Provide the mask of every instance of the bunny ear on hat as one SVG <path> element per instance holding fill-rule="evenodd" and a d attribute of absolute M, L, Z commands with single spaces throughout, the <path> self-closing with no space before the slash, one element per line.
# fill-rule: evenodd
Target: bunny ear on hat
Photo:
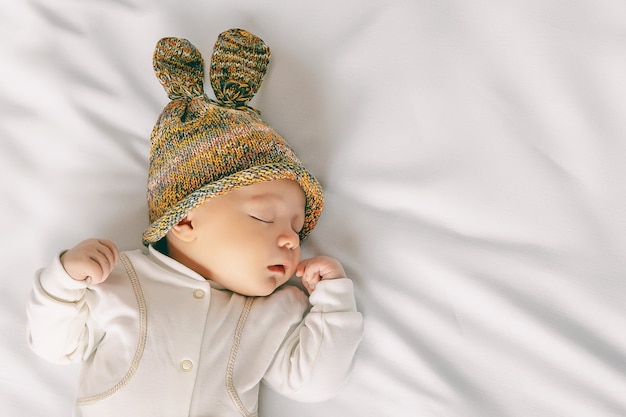
<path fill-rule="evenodd" d="M 266 73 L 270 58 L 270 49 L 259 37 L 245 30 L 234 28 L 221 33 L 215 43 L 211 59 L 210 74 L 210 81 L 218 103 L 223 106 L 233 108 L 246 107 L 248 103 L 256 93 L 260 86 Z"/>
<path fill-rule="evenodd" d="M 153 66 L 157 77 L 161 83 L 170 99 L 173 100 L 180 98 L 189 98 L 189 99 L 203 95 L 204 61 L 200 53 L 196 47 L 187 40 L 173 37 L 167 37 L 160 39 L 156 46 L 153 57 Z"/>

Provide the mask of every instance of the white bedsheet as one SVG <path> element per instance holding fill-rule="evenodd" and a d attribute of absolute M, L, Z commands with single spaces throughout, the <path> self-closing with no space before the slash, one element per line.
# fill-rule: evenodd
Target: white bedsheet
<path fill-rule="evenodd" d="M 340 258 L 356 285 L 358 304 L 366 319 L 366 334 L 356 358 L 353 377 L 331 402 L 299 405 L 265 390 L 261 398 L 261 416 L 482 417 L 626 417 L 626 185 L 626 3 L 618 0 L 572 1 L 555 0 L 457 1 L 452 0 L 180 1 L 119 0 L 111 1 L 0 1 L 0 218 L 2 222 L 0 300 L 0 410 L 3 416 L 69 417 L 78 368 L 49 365 L 30 352 L 26 344 L 24 307 L 35 271 L 60 251 L 89 236 L 109 237 L 123 249 L 137 248 L 146 223 L 145 184 L 150 129 L 167 100 L 150 66 L 154 45 L 161 36 L 187 37 L 208 57 L 218 32 L 240 26 L 260 35 L 273 49 L 269 73 L 253 104 L 287 140 L 324 185 L 328 203 L 319 225 L 305 245 L 307 253 L 326 253 Z"/>

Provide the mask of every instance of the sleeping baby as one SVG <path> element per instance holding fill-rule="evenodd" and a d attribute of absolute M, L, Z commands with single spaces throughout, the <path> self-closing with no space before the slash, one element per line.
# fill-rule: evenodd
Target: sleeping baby
<path fill-rule="evenodd" d="M 88 239 L 63 252 L 37 274 L 28 307 L 29 344 L 37 354 L 55 363 L 82 363 L 75 416 L 256 416 L 261 381 L 289 398 L 301 401 L 319 401 L 330 398 L 348 377 L 363 330 L 362 316 L 356 309 L 352 283 L 338 260 L 323 255 L 301 261 L 300 243 L 315 227 L 323 206 L 322 188 L 279 134 L 260 119 L 259 112 L 247 104 L 261 85 L 269 60 L 270 50 L 260 38 L 242 29 L 231 29 L 219 35 L 211 59 L 209 77 L 216 99 L 210 99 L 204 92 L 204 62 L 198 50 L 186 39 L 161 38 L 154 52 L 154 70 L 170 99 L 152 130 L 147 192 L 150 226 L 143 235 L 144 249 L 121 252 L 107 239 Z M 300 278 L 309 295 L 294 286 L 284 285 L 294 275 Z"/>

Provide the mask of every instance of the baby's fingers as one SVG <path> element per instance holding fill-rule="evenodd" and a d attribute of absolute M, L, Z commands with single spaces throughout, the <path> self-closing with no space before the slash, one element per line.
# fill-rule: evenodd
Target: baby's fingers
<path fill-rule="evenodd" d="M 119 253 L 115 245 L 107 240 L 89 239 L 82 242 L 62 255 L 61 260 L 63 266 L 67 272 L 73 279 L 81 281 L 85 280 L 92 284 L 98 284 L 105 281 L 119 260 Z"/>
<path fill-rule="evenodd" d="M 117 248 L 114 243 L 108 240 L 98 239 L 98 244 L 96 248 L 97 252 L 103 256 L 106 261 L 107 268 L 107 275 L 111 272 L 119 260 L 119 252 Z"/>
<path fill-rule="evenodd" d="M 296 269 L 295 275 L 298 277 L 302 277 L 304 274 L 307 266 L 310 261 L 310 259 L 307 259 L 300 262 Z"/>
<path fill-rule="evenodd" d="M 317 282 L 308 280 L 303 278 L 302 279 L 302 284 L 308 293 L 310 294 L 315 290 L 317 283 L 319 280 Z"/>
<path fill-rule="evenodd" d="M 82 271 L 80 275 L 87 282 L 94 285 L 99 284 L 105 281 L 109 273 L 108 266 L 104 266 L 100 260 L 96 259 L 90 259 L 84 263 Z"/>
<path fill-rule="evenodd" d="M 301 278 L 302 283 L 308 292 L 310 293 L 314 290 L 321 278 L 319 265 L 312 259 L 308 259 L 301 262 L 298 266 L 296 272 L 296 276 Z"/>
<path fill-rule="evenodd" d="M 91 284 L 98 284 L 106 280 L 113 269 L 115 265 L 111 256 L 111 254 L 100 252 L 94 252 L 96 253 L 91 253 L 89 259 L 85 265 L 85 269 L 84 273 L 87 281 Z"/>
<path fill-rule="evenodd" d="M 119 259 L 119 253 L 115 245 L 108 240 L 98 239 L 94 245 L 93 249 L 89 253 L 89 259 L 90 261 L 88 269 L 87 280 L 92 284 L 98 284 L 106 280 L 116 265 Z"/>

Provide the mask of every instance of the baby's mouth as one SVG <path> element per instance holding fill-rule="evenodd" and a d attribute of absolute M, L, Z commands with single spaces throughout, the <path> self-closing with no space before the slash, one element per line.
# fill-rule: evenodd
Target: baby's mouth
<path fill-rule="evenodd" d="M 267 268 L 272 272 L 276 272 L 282 274 L 284 274 L 286 270 L 285 265 L 279 264 L 275 265 L 272 265 Z"/>

